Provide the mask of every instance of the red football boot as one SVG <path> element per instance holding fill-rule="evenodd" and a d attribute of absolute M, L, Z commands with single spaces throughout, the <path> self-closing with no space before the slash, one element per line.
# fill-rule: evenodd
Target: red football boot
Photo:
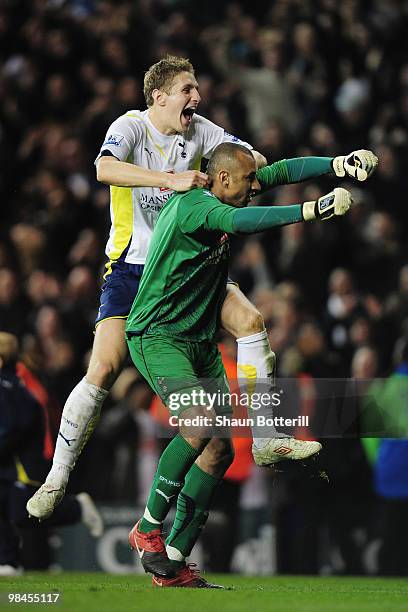
<path fill-rule="evenodd" d="M 179 570 L 174 578 L 167 579 L 153 576 L 152 581 L 153 586 L 158 587 L 174 587 L 181 588 L 179 587 L 192 588 L 204 588 L 223 589 L 230 590 L 230 587 L 227 587 L 211 583 L 205 580 L 200 574 L 199 570 L 193 568 L 196 568 L 196 564 L 188 564 Z"/>
<path fill-rule="evenodd" d="M 168 559 L 162 534 L 161 529 L 156 529 L 148 533 L 142 533 L 138 528 L 140 519 L 130 532 L 128 537 L 131 548 L 138 551 L 144 570 L 160 578 L 175 578 L 177 571 Z"/>

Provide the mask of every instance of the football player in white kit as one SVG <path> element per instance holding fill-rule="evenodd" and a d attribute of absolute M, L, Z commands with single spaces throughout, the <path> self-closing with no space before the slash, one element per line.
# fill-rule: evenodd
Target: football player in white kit
<path fill-rule="evenodd" d="M 70 473 L 96 424 L 104 401 L 120 372 L 127 354 L 125 338 L 125 323 L 137 291 L 151 235 L 160 210 L 174 191 L 183 191 L 207 185 L 208 176 L 200 171 L 201 160 L 208 157 L 221 142 L 233 142 L 252 147 L 196 113 L 201 98 L 193 67 L 187 59 L 169 56 L 150 67 L 145 76 L 143 87 L 148 110 L 133 110 L 120 117 L 110 126 L 96 162 L 98 181 L 110 185 L 111 195 L 110 209 L 112 225 L 106 249 L 107 262 L 92 353 L 86 376 L 76 385 L 65 403 L 52 468 L 45 483 L 27 503 L 28 514 L 41 520 L 50 516 L 64 495 Z M 239 379 L 273 379 L 275 356 L 270 347 L 262 316 L 234 283 L 229 283 L 221 315 L 223 328 L 237 338 Z M 254 459 L 260 465 L 268 465 L 279 459 L 304 459 L 320 449 L 316 442 L 311 453 L 310 444 L 271 430 L 269 438 L 254 438 Z M 259 167 L 266 165 L 266 159 L 258 152 L 252 151 Z"/>

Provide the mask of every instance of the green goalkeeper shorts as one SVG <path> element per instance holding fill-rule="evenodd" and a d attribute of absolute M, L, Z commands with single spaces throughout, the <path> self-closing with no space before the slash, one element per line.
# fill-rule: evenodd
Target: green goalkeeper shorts
<path fill-rule="evenodd" d="M 178 415 L 188 408 L 199 405 L 209 405 L 202 399 L 211 393 L 212 400 L 211 404 L 217 415 L 224 415 L 232 413 L 230 402 L 230 390 L 219 350 L 216 343 L 207 341 L 199 342 L 190 342 L 172 338 L 146 335 L 137 336 L 127 335 L 127 342 L 131 357 L 135 366 L 174 415 Z"/>

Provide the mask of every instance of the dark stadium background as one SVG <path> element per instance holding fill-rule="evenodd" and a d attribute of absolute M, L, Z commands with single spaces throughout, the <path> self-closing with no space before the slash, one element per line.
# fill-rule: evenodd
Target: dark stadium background
<path fill-rule="evenodd" d="M 0 193 L 0 328 L 19 335 L 25 359 L 55 399 L 55 426 L 68 392 L 84 374 L 91 344 L 109 221 L 109 189 L 96 181 L 93 163 L 110 122 L 126 110 L 145 107 L 142 88 L 144 70 L 167 53 L 188 56 L 196 67 L 202 98 L 199 112 L 252 144 L 271 161 L 305 155 L 335 156 L 360 148 L 371 148 L 381 160 L 377 172 L 367 183 L 343 183 L 360 203 L 347 217 L 330 224 L 293 225 L 246 239 L 234 239 L 231 275 L 264 314 L 281 376 L 326 377 L 386 377 L 392 372 L 395 343 L 408 331 L 408 292 L 406 171 L 408 158 L 408 58 L 406 53 L 407 3 L 399 0 L 294 0 L 243 2 L 194 2 L 171 0 L 35 0 L 31 2 L 3 0 L 0 7 Z M 324 459 L 331 483 L 296 473 L 278 477 L 258 470 L 231 488 L 228 508 L 221 503 L 217 518 L 233 517 L 241 546 L 234 557 L 236 571 L 300 573 L 376 573 L 384 528 L 382 517 L 383 501 L 376 496 L 372 482 L 372 468 L 359 439 L 325 441 Z M 128 508 L 141 504 L 160 444 L 147 414 L 150 398 L 144 387 L 134 383 L 135 371 L 127 369 L 114 389 L 96 433 L 79 462 L 71 484 L 71 491 L 87 490 L 105 507 L 110 521 L 115 505 L 122 520 Z M 282 187 L 261 198 L 261 203 L 286 204 L 314 199 L 339 183 L 332 176 L 304 184 Z M 204 537 L 208 566 L 218 571 L 222 552 L 216 545 L 219 529 L 215 520 Z M 42 567 L 53 560 L 29 555 L 34 549 L 35 532 L 26 534 L 27 567 Z M 86 544 L 73 536 L 80 549 L 71 555 L 78 563 Z M 233 341 L 224 338 L 226 352 L 234 358 Z"/>

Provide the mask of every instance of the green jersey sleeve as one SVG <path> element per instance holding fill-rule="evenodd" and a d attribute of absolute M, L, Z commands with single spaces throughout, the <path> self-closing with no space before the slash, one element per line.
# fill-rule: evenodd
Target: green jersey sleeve
<path fill-rule="evenodd" d="M 236 208 L 223 203 L 214 195 L 210 191 L 204 190 L 192 190 L 186 194 L 179 203 L 177 217 L 180 230 L 185 234 L 193 234 L 199 230 L 216 231 L 222 231 L 228 233 L 233 232 L 233 218 Z"/>
<path fill-rule="evenodd" d="M 237 234 L 250 234 L 264 231 L 279 226 L 286 225 L 303 221 L 302 209 L 302 205 L 297 204 L 286 206 L 258 207 L 252 207 L 240 209 L 235 209 L 235 213 L 233 219 L 233 231 Z"/>
<path fill-rule="evenodd" d="M 200 230 L 211 231 L 222 231 L 227 233 L 248 234 L 260 232 L 279 226 L 303 221 L 301 204 L 286 206 L 237 208 L 223 203 L 208 190 L 193 190 L 184 195 L 179 203 L 177 216 L 180 230 L 185 234 L 191 235 Z"/>
<path fill-rule="evenodd" d="M 333 171 L 331 163 L 334 158 L 328 157 L 319 157 L 312 156 L 308 157 L 302 157 L 278 161 L 257 171 L 257 177 L 263 191 L 273 187 L 285 184 L 301 182 Z"/>

